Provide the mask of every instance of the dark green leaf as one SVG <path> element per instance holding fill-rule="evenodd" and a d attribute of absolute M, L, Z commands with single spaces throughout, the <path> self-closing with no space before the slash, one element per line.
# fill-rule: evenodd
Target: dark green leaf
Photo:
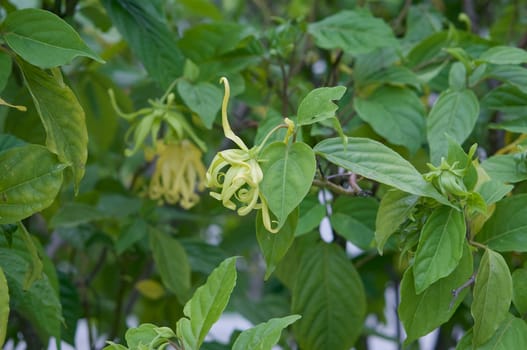
<path fill-rule="evenodd" d="M 297 337 L 300 348 L 307 350 L 329 349 L 336 350 L 347 350 L 351 348 L 360 334 L 366 311 L 366 304 L 364 288 L 359 275 L 341 248 L 333 244 L 320 243 L 304 253 L 297 274 L 296 284 L 293 290 L 292 303 L 292 311 L 301 313 L 303 317 L 292 326 Z"/>
<path fill-rule="evenodd" d="M 271 319 L 267 322 L 259 324 L 254 327 L 244 331 L 239 335 L 232 347 L 233 350 L 245 350 L 249 349 L 254 350 L 271 350 L 272 348 L 279 340 L 282 330 L 302 317 L 298 315 L 291 315 L 281 318 L 275 318 Z"/>
<path fill-rule="evenodd" d="M 12 59 L 6 52 L 2 51 L 0 51 L 0 91 L 1 93 L 4 89 L 6 85 L 11 74 L 12 66 Z"/>
<path fill-rule="evenodd" d="M 137 218 L 128 225 L 122 229 L 118 238 L 115 243 L 115 247 L 117 254 L 121 254 L 143 238 L 147 236 L 148 232 L 148 225 L 146 221 L 141 218 Z"/>
<path fill-rule="evenodd" d="M 375 90 L 372 94 L 365 98 L 356 97 L 354 106 L 360 118 L 370 124 L 377 133 L 385 138 L 391 143 L 404 146 L 414 153 L 418 150 L 422 143 L 424 137 L 425 121 L 425 109 L 417 95 L 410 89 L 388 86 L 384 86 Z"/>
<path fill-rule="evenodd" d="M 521 315 L 525 315 L 527 312 L 527 268 L 519 268 L 514 271 L 512 275 L 513 289 L 512 300 L 516 308 Z"/>
<path fill-rule="evenodd" d="M 325 87 L 312 90 L 300 103 L 297 114 L 297 121 L 298 125 L 307 125 L 315 123 L 335 116 L 335 113 L 338 107 L 333 101 L 340 100 L 347 89 L 343 86 L 338 86 L 336 87 Z"/>
<path fill-rule="evenodd" d="M 6 334 L 10 309 L 9 306 L 9 290 L 6 278 L 4 272 L 0 266 L 0 346 L 4 345 Z"/>
<path fill-rule="evenodd" d="M 50 68 L 59 66 L 70 62 L 74 58 L 78 56 L 83 56 L 88 57 L 103 63 L 105 62 L 89 48 L 82 40 L 72 27 L 59 17 L 48 11 L 37 9 L 23 9 L 11 13 L 6 17 L 2 27 L 3 37 L 7 44 L 19 55 L 25 60 L 34 65 L 43 68 Z"/>
<path fill-rule="evenodd" d="M 295 237 L 309 232 L 318 227 L 323 218 L 326 216 L 326 208 L 319 201 L 317 195 L 307 195 L 304 199 L 300 204 L 299 209 L 300 214 L 297 227 L 295 233 Z"/>
<path fill-rule="evenodd" d="M 42 146 L 28 144 L 20 147 L 15 147 L 0 153 L 0 195 L 0 223 L 14 223 L 46 208 L 53 202 L 62 184 L 62 180 L 64 165 L 60 164 L 55 156 Z"/>
<path fill-rule="evenodd" d="M 200 117 L 204 124 L 209 130 L 212 126 L 217 114 L 221 107 L 223 92 L 216 86 L 212 84 L 203 82 L 192 84 L 184 80 L 180 80 L 177 85 L 178 92 L 187 106 Z"/>
<path fill-rule="evenodd" d="M 507 316 L 512 297 L 512 281 L 509 269 L 502 255 L 491 250 L 487 249 L 482 257 L 476 277 L 471 308 L 471 312 L 474 319 L 473 336 L 473 344 L 477 347 L 491 339 L 501 323 Z"/>
<path fill-rule="evenodd" d="M 420 80 L 414 72 L 407 68 L 402 66 L 390 66 L 383 69 L 375 71 L 375 72 L 366 76 L 361 80 L 357 82 L 361 85 L 376 84 L 386 84 L 398 86 L 404 85 L 408 85 L 418 88 L 422 82 Z"/>
<path fill-rule="evenodd" d="M 85 204 L 81 203 L 65 203 L 57 212 L 51 219 L 50 224 L 51 227 L 74 227 L 86 223 L 99 220 L 111 217 L 109 215 L 101 211 L 90 205 Z"/>

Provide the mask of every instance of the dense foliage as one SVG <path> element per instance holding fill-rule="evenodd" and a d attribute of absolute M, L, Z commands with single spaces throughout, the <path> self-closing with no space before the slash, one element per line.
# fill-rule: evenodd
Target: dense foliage
<path fill-rule="evenodd" d="M 527 2 L 515 1 L 369 1 L 113 0 L 0 1 L 0 6 L 0 342 L 25 343 L 29 349 L 47 348 L 51 340 L 73 344 L 79 320 L 87 322 L 90 349 L 271 349 L 276 343 L 285 349 L 368 349 L 371 335 L 387 339 L 401 348 L 418 349 L 421 337 L 439 328 L 434 349 L 527 349 L 527 112 Z M 224 311 L 238 312 L 256 326 L 233 334 L 229 345 L 205 339 Z M 396 295 L 396 334 L 384 334 L 376 325 L 385 322 L 386 291 Z"/>

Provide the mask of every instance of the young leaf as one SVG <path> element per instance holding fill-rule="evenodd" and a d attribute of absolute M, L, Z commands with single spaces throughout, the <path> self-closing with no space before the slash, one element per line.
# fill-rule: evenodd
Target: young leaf
<path fill-rule="evenodd" d="M 464 288 L 455 298 L 452 294 L 451 291 L 463 285 L 470 277 L 473 271 L 473 263 L 472 255 L 467 244 L 464 244 L 463 255 L 454 271 L 448 276 L 437 281 L 431 285 L 420 294 L 416 293 L 413 267 L 410 267 L 404 274 L 401 284 L 401 301 L 399 307 L 398 312 L 407 334 L 407 338 L 404 343 L 409 343 L 416 339 L 429 333 L 450 319 L 469 291 L 469 288 Z"/>
<path fill-rule="evenodd" d="M 279 340 L 282 330 L 302 317 L 299 315 L 291 315 L 286 317 L 270 319 L 268 322 L 262 323 L 254 327 L 244 331 L 240 334 L 233 345 L 232 350 L 245 350 L 249 349 L 254 350 L 271 350 L 272 348 Z"/>
<path fill-rule="evenodd" d="M 375 238 L 379 254 L 382 254 L 384 246 L 391 235 L 396 232 L 399 226 L 406 221 L 409 215 L 417 203 L 419 197 L 415 195 L 393 189 L 389 191 L 382 197 L 376 218 L 375 227 Z"/>
<path fill-rule="evenodd" d="M 446 156 L 447 143 L 446 134 L 450 136 L 458 143 L 462 143 L 469 135 L 474 127 L 479 114 L 479 105 L 477 97 L 471 90 L 464 89 L 455 91 L 451 90 L 447 90 L 440 95 L 430 112 L 427 121 L 427 130 L 428 140 L 430 147 L 431 162 L 435 165 L 439 163 L 441 156 Z"/>
<path fill-rule="evenodd" d="M 527 314 L 527 268 L 519 268 L 514 271 L 512 275 L 513 289 L 512 300 L 516 308 L 521 315 Z"/>
<path fill-rule="evenodd" d="M 216 86 L 210 83 L 202 82 L 193 85 L 185 80 L 179 80 L 177 87 L 178 92 L 187 106 L 200 117 L 204 124 L 209 130 L 212 126 L 217 114 L 221 107 L 222 95 L 222 91 Z"/>
<path fill-rule="evenodd" d="M 266 230 L 263 224 L 261 211 L 258 211 L 256 222 L 256 236 L 267 266 L 266 270 L 265 279 L 269 278 L 275 269 L 277 265 L 285 255 L 294 240 L 296 227 L 298 222 L 299 214 L 298 208 L 290 213 L 281 229 L 276 233 L 272 233 Z"/>
<path fill-rule="evenodd" d="M 52 70 L 52 74 L 31 65 L 21 60 L 17 61 L 23 73 L 24 78 L 42 122 L 46 131 L 46 145 L 52 152 L 57 154 L 60 161 L 70 166 L 73 173 L 75 190 L 78 191 L 78 186 L 84 174 L 87 157 L 87 150 L 88 138 L 84 112 L 71 89 L 63 82 L 60 70 L 56 69 Z"/>
<path fill-rule="evenodd" d="M 354 11 L 344 10 L 332 16 L 327 17 L 320 21 L 308 25 L 308 31 L 315 39 L 316 46 L 326 49 L 334 49 L 339 48 L 348 53 L 355 55 L 367 53 L 377 48 L 386 47 L 397 47 L 398 43 L 390 27 L 382 20 L 373 16 L 369 11 L 363 10 Z"/>
<path fill-rule="evenodd" d="M 183 311 L 186 317 L 180 319 L 177 324 L 177 335 L 182 341 L 186 350 L 198 350 L 203 342 L 208 332 L 212 326 L 219 318 L 226 306 L 236 282 L 236 257 L 231 257 L 222 262 L 209 276 L 206 283 L 197 289 L 193 296 L 186 304 Z"/>
<path fill-rule="evenodd" d="M 523 252 L 527 252 L 527 242 L 525 238 L 525 231 L 527 228 L 527 208 L 525 205 L 527 198 L 527 194 L 519 194 L 504 199 L 496 204 L 496 208 L 493 214 L 483 227 L 476 237 L 478 241 L 486 245 L 490 248 L 502 252 L 512 251 Z"/>
<path fill-rule="evenodd" d="M 425 126 L 425 110 L 423 105 L 419 98 L 412 90 L 405 88 L 390 86 L 384 86 L 377 89 L 369 96 L 365 98 L 357 97 L 355 100 L 354 106 L 360 118 L 372 126 L 377 133 L 385 138 L 391 143 L 405 146 L 411 153 L 415 153 L 422 144 Z"/>
<path fill-rule="evenodd" d="M 348 170 L 372 180 L 394 187 L 405 192 L 421 196 L 433 198 L 444 204 L 450 205 L 449 202 L 436 191 L 431 184 L 425 181 L 420 173 L 407 161 L 394 151 L 381 143 L 370 139 L 364 138 L 348 137 L 347 144 L 343 144 L 341 138 L 331 138 L 323 140 L 314 147 L 315 152 L 322 157 L 335 164 Z"/>
<path fill-rule="evenodd" d="M 62 184 L 64 165 L 60 163 L 55 155 L 49 152 L 47 148 L 37 145 L 29 144 L 23 146 L 10 148 L 0 154 L 0 197 L 0 224 L 14 223 L 46 208 L 53 202 Z"/>
<path fill-rule="evenodd" d="M 299 268 L 292 298 L 292 311 L 302 313 L 302 318 L 292 326 L 296 335 L 301 349 L 308 350 L 330 349 L 335 350 L 346 350 L 351 348 L 361 332 L 366 310 L 366 304 L 364 288 L 360 277 L 342 249 L 334 244 L 320 243 L 304 253 Z"/>
<path fill-rule="evenodd" d="M 300 103 L 297 114 L 297 121 L 298 125 L 308 125 L 327 119 L 334 117 L 338 106 L 332 101 L 340 100 L 347 89 L 343 86 L 338 86 L 336 87 L 323 87 L 311 91 Z"/>
<path fill-rule="evenodd" d="M 264 177 L 261 184 L 261 190 L 267 201 L 268 206 L 272 212 L 278 219 L 278 228 L 282 227 L 289 214 L 297 207 L 307 194 L 311 186 L 316 170 L 316 163 L 313 150 L 306 144 L 301 142 L 286 145 L 284 142 L 275 142 L 266 147 L 260 155 L 261 166 Z"/>
<path fill-rule="evenodd" d="M 69 63 L 72 59 L 78 56 L 89 57 L 104 64 L 104 61 L 89 48 L 82 40 L 75 30 L 67 23 L 59 17 L 51 12 L 38 9 L 23 9 L 9 13 L 4 22 L 2 27 L 3 37 L 8 46 L 25 60 L 33 65 L 43 68 L 51 68 Z"/>
<path fill-rule="evenodd" d="M 175 239 L 156 229 L 149 230 L 150 240 L 150 244 L 154 260 L 162 281 L 165 286 L 178 297 L 180 302 L 185 302 L 188 298 L 191 283 L 190 278 L 190 265 L 185 251 L 181 244 Z"/>
<path fill-rule="evenodd" d="M 153 324 L 147 323 L 143 323 L 139 327 L 133 328 L 128 329 L 125 335 L 127 346 L 131 349 L 141 349 L 146 346 L 150 344 L 158 334 L 155 330 L 156 326 Z"/>
<path fill-rule="evenodd" d="M 475 282 L 471 312 L 474 319 L 473 336 L 473 344 L 477 347 L 485 343 L 492 337 L 502 321 L 506 318 L 510 305 L 512 297 L 512 281 L 509 269 L 502 255 L 491 250 L 487 249 L 482 257 Z"/>
<path fill-rule="evenodd" d="M 0 266 L 0 346 L 3 346 L 5 341 L 7 327 L 10 309 L 9 306 L 9 290 L 6 278 L 4 272 Z"/>
<path fill-rule="evenodd" d="M 517 64 L 527 63 L 527 51 L 519 48 L 508 46 L 494 46 L 481 54 L 478 60 L 488 63 L 500 65 Z"/>
<path fill-rule="evenodd" d="M 453 208 L 442 206 L 433 211 L 426 221 L 422 230 L 417 249 L 413 268 L 415 283 L 415 289 L 417 294 L 421 293 L 434 282 L 450 274 L 456 268 L 463 253 L 463 243 L 465 239 L 466 229 L 464 217 L 463 213 Z"/>

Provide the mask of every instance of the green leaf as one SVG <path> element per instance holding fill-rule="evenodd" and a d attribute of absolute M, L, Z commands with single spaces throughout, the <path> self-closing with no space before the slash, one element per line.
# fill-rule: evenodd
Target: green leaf
<path fill-rule="evenodd" d="M 378 251 L 382 255 L 384 246 L 391 235 L 396 232 L 400 225 L 406 221 L 416 205 L 419 198 L 418 196 L 397 190 L 393 189 L 389 191 L 382 197 L 377 214 L 375 225 L 375 238 Z"/>
<path fill-rule="evenodd" d="M 11 74 L 12 66 L 12 59 L 7 52 L 1 51 L 0 52 L 0 91 L 1 93 L 4 89 L 6 85 Z"/>
<path fill-rule="evenodd" d="M 131 223 L 121 229 L 119 236 L 115 243 L 115 247 L 116 253 L 120 255 L 135 244 L 146 236 L 148 232 L 148 225 L 146 221 L 139 217 L 134 219 Z"/>
<path fill-rule="evenodd" d="M 457 91 L 462 90 L 466 88 L 467 78 L 467 74 L 465 66 L 460 62 L 455 62 L 451 67 L 449 74 L 449 85 L 452 90 Z"/>
<path fill-rule="evenodd" d="M 466 229 L 464 217 L 463 213 L 456 209 L 444 206 L 441 206 L 433 211 L 426 221 L 424 225 L 420 236 L 413 268 L 415 283 L 415 289 L 417 294 L 422 293 L 425 289 L 438 280 L 451 274 L 459 263 L 463 253 L 463 244 L 465 239 Z"/>
<path fill-rule="evenodd" d="M 336 87 L 326 87 L 318 88 L 309 92 L 305 98 L 300 103 L 297 114 L 297 121 L 298 125 L 308 125 L 327 119 L 334 117 L 338 106 L 332 101 L 340 100 L 347 89 L 343 86 L 338 86 Z"/>
<path fill-rule="evenodd" d="M 508 84 L 504 84 L 488 92 L 481 101 L 482 108 L 494 110 L 499 110 L 503 112 L 521 115 L 525 115 L 524 102 L 527 98 L 527 93 L 514 86 Z"/>
<path fill-rule="evenodd" d="M 42 277 L 43 269 L 43 263 L 33 239 L 23 224 L 19 221 L 17 233 L 20 237 L 24 244 L 28 259 L 29 265 L 26 274 L 24 282 L 23 289 L 25 290 L 29 289 L 34 282 Z"/>
<path fill-rule="evenodd" d="M 267 201 L 268 206 L 272 212 L 278 219 L 278 228 L 282 227 L 289 214 L 297 207 L 307 194 L 311 186 L 316 170 L 316 163 L 313 150 L 306 144 L 301 142 L 286 145 L 284 142 L 275 142 L 266 147 L 260 154 L 259 159 L 264 177 L 261 183 L 261 190 Z"/>
<path fill-rule="evenodd" d="M 390 27 L 382 20 L 371 15 L 370 11 L 364 10 L 351 11 L 349 10 L 344 10 L 332 16 L 327 17 L 320 21 L 308 25 L 308 32 L 315 38 L 315 42 L 318 47 L 326 49 L 334 49 L 339 48 L 348 53 L 355 55 L 367 53 L 381 47 L 397 47 L 398 43 Z"/>
<path fill-rule="evenodd" d="M 137 327 L 128 329 L 125 335 L 126 343 L 130 349 L 142 349 L 142 347 L 147 346 L 156 338 L 158 334 L 155 330 L 157 327 L 153 324 L 148 323 L 144 323 Z M 144 348 L 147 349 L 147 347 Z"/>
<path fill-rule="evenodd" d="M 43 146 L 30 144 L 20 147 L 14 147 L 0 153 L 0 189 L 0 224 L 17 222 L 50 206 L 57 194 L 62 184 L 64 165 L 60 164 L 55 155 L 51 153 Z"/>
<path fill-rule="evenodd" d="M 500 324 L 498 329 L 489 341 L 477 347 L 478 350 L 499 350 L 522 349 L 527 348 L 527 325 L 524 321 L 509 314 L 508 314 L 505 320 Z M 473 350 L 473 331 L 469 330 L 457 345 L 456 350 Z"/>
<path fill-rule="evenodd" d="M 482 257 L 474 285 L 473 300 L 471 307 L 471 312 L 474 319 L 473 336 L 473 344 L 477 347 L 483 344 L 491 338 L 498 328 L 500 324 L 507 316 L 512 297 L 512 281 L 509 269 L 502 255 L 491 250 L 487 249 Z"/>
<path fill-rule="evenodd" d="M 84 112 L 71 89 L 63 82 L 60 70 L 56 69 L 52 70 L 50 74 L 21 60 L 17 60 L 22 71 L 27 85 L 46 131 L 46 145 L 52 152 L 57 154 L 60 161 L 70 166 L 73 172 L 74 184 L 76 191 L 84 174 L 87 155 L 88 136 L 85 121 Z"/>
<path fill-rule="evenodd" d="M 321 242 L 316 246 L 304 252 L 296 276 L 296 283 L 292 293 L 292 312 L 302 314 L 302 318 L 292 326 L 301 349 L 308 350 L 330 349 L 335 350 L 347 350 L 351 348 L 361 333 L 366 311 L 366 302 L 364 288 L 360 277 L 343 250 L 338 246 Z"/>
<path fill-rule="evenodd" d="M 391 143 L 404 146 L 412 153 L 416 152 L 422 144 L 425 126 L 425 109 L 417 95 L 411 89 L 388 86 L 384 86 L 377 89 L 370 95 L 365 98 L 357 97 L 354 101 L 354 106 L 360 118 L 372 126 L 375 131 Z"/>
<path fill-rule="evenodd" d="M 500 65 L 506 65 L 510 64 L 512 65 L 526 63 L 527 61 L 527 51 L 516 47 L 506 46 L 494 46 L 481 54 L 478 60 L 488 63 Z"/>
<path fill-rule="evenodd" d="M 527 179 L 527 172 L 524 166 L 522 167 L 520 163 L 516 158 L 514 154 L 509 154 L 505 155 L 496 155 L 485 160 L 481 165 L 486 172 L 493 180 L 497 180 L 503 182 L 516 183 Z"/>
<path fill-rule="evenodd" d="M 163 283 L 166 288 L 177 296 L 180 302 L 184 302 L 188 299 L 191 284 L 190 277 L 190 265 L 185 251 L 182 245 L 175 239 L 156 229 L 153 228 L 149 230 L 150 241 L 150 245 L 155 263 Z"/>
<path fill-rule="evenodd" d="M 471 90 L 466 89 L 457 91 L 448 90 L 442 93 L 430 111 L 427 121 L 427 132 L 430 149 L 431 163 L 438 164 L 441 156 L 446 156 L 447 142 L 446 134 L 452 137 L 457 143 L 461 144 L 470 134 L 476 123 L 479 113 L 479 104 L 476 95 Z"/>
<path fill-rule="evenodd" d="M 367 75 L 357 82 L 359 84 L 365 86 L 371 84 L 387 84 L 401 87 L 401 85 L 407 85 L 419 88 L 421 81 L 415 73 L 409 69 L 405 67 L 401 66 L 388 66 L 390 67 L 383 68 L 372 73 Z M 359 79 L 356 75 L 354 79 Z M 354 75 L 358 73 L 355 71 Z"/>
<path fill-rule="evenodd" d="M 112 217 L 111 216 L 90 205 L 82 203 L 65 203 L 50 220 L 50 226 L 54 228 L 59 227 L 74 227 L 83 224 L 108 218 Z"/>
<path fill-rule="evenodd" d="M 489 124 L 489 128 L 509 131 L 513 133 L 527 133 L 527 116 L 524 116 L 516 118 L 502 121 L 499 123 L 495 123 Z"/>
<path fill-rule="evenodd" d="M 22 140 L 10 134 L 0 134 L 0 153 L 14 147 L 18 147 L 23 146 L 27 143 Z"/>
<path fill-rule="evenodd" d="M 0 346 L 4 345 L 6 334 L 10 309 L 9 306 L 9 290 L 6 278 L 4 272 L 0 266 Z"/>
<path fill-rule="evenodd" d="M 499 65 L 488 68 L 486 73 L 486 77 L 496 79 L 504 82 L 516 87 L 524 93 L 527 93 L 527 69 L 521 66 L 511 65 Z"/>
<path fill-rule="evenodd" d="M 222 13 L 215 5 L 212 0 L 180 0 L 179 2 L 184 6 L 186 10 L 200 17 L 205 16 L 210 18 L 214 20 L 218 20 L 222 18 Z"/>
<path fill-rule="evenodd" d="M 315 229 L 326 215 L 326 210 L 325 206 L 320 203 L 317 196 L 308 194 L 300 204 L 299 207 L 299 218 L 295 233 L 295 237 L 309 232 Z"/>
<path fill-rule="evenodd" d="M 513 289 L 512 300 L 514 305 L 518 311 L 521 315 L 525 315 L 527 312 L 527 268 L 519 268 L 514 271 L 512 275 Z"/>
<path fill-rule="evenodd" d="M 314 147 L 315 152 L 322 157 L 335 164 L 357 174 L 369 179 L 391 186 L 408 193 L 433 198 L 444 204 L 448 205 L 448 201 L 437 192 L 430 183 L 426 182 L 418 171 L 407 161 L 394 151 L 386 146 L 374 140 L 365 138 L 348 137 L 347 144 L 343 144 L 341 138 L 331 138 L 323 140 Z"/>
<path fill-rule="evenodd" d="M 62 306 L 62 314 L 64 319 L 61 330 L 61 338 L 66 342 L 72 345 L 75 345 L 75 338 L 77 331 L 78 320 L 83 317 L 83 307 L 79 295 L 78 289 L 73 280 L 75 277 L 63 272 L 58 271 L 58 279 L 60 283 L 59 288 L 60 298 L 60 302 Z M 54 264 L 53 267 L 55 269 Z"/>
<path fill-rule="evenodd" d="M 446 64 L 449 54 L 443 49 L 446 48 L 456 46 L 457 40 L 457 32 L 454 30 L 450 30 L 431 34 L 431 35 L 416 44 L 407 55 L 408 66 L 417 72 L 420 79 L 424 81 L 430 81 L 440 73 Z"/>
<path fill-rule="evenodd" d="M 373 238 L 374 240 L 375 220 L 378 208 L 378 201 L 372 198 L 354 197 L 338 197 L 333 206 L 330 218 L 331 224 L 335 231 L 349 241 L 360 248 L 366 250 L 371 249 Z"/>
<path fill-rule="evenodd" d="M 219 318 L 226 306 L 236 283 L 236 257 L 231 257 L 222 262 L 209 276 L 206 283 L 197 289 L 193 296 L 186 304 L 183 311 L 186 317 L 180 319 L 177 324 L 177 335 L 183 342 L 185 350 L 198 350 L 211 327 Z"/>
<path fill-rule="evenodd" d="M 192 84 L 185 80 L 179 80 L 177 86 L 178 92 L 187 106 L 200 117 L 204 124 L 209 129 L 211 129 L 217 114 L 221 107 L 223 93 L 218 87 L 212 84 L 204 82 L 200 82 L 196 84 Z"/>
<path fill-rule="evenodd" d="M 258 212 L 256 223 L 256 236 L 267 266 L 265 277 L 266 281 L 271 276 L 277 265 L 283 258 L 294 241 L 295 232 L 299 217 L 299 212 L 297 208 L 291 212 L 280 230 L 276 233 L 272 233 L 266 230 L 263 224 L 261 211 Z"/>
<path fill-rule="evenodd" d="M 66 22 L 51 12 L 38 9 L 24 9 L 12 12 L 6 17 L 1 29 L 3 37 L 6 42 L 17 54 L 30 63 L 41 68 L 51 68 L 69 63 L 72 59 L 78 56 L 82 56 L 91 58 L 99 62 L 104 63 L 105 62 L 85 44 L 75 30 Z"/>
<path fill-rule="evenodd" d="M 527 252 L 527 237 L 525 233 L 527 229 L 527 207 L 525 204 L 527 200 L 527 194 L 519 194 L 504 199 L 496 204 L 496 208 L 493 214 L 483 227 L 476 237 L 477 240 L 492 249 L 502 252 L 514 251 L 519 252 Z"/>
<path fill-rule="evenodd" d="M 494 180 L 490 180 L 483 183 L 477 191 L 484 199 L 487 205 L 490 205 L 500 200 L 509 193 L 513 190 L 514 186 L 512 185 L 506 185 L 499 181 Z"/>
<path fill-rule="evenodd" d="M 158 10 L 152 2 L 148 2 L 131 0 L 103 0 L 102 2 L 112 22 L 122 35 L 135 55 L 141 60 L 149 74 L 157 83 L 164 88 L 168 87 L 174 80 L 182 75 L 185 58 L 180 49 L 175 39 L 177 35 L 171 31 L 163 16 Z"/>
<path fill-rule="evenodd" d="M 291 315 L 286 317 L 270 319 L 268 322 L 262 323 L 254 327 L 244 331 L 239 335 L 232 347 L 233 350 L 245 350 L 249 349 L 254 350 L 271 350 L 273 347 L 279 340 L 282 330 L 302 317 L 299 315 Z"/>
<path fill-rule="evenodd" d="M 399 315 L 407 334 L 405 343 L 409 343 L 416 339 L 429 333 L 450 319 L 464 299 L 470 289 L 466 288 L 462 289 L 455 299 L 451 291 L 460 287 L 469 279 L 473 272 L 473 261 L 471 252 L 467 244 L 464 244 L 463 255 L 454 271 L 448 276 L 437 281 L 431 285 L 420 294 L 416 293 L 413 267 L 408 268 L 403 276 L 401 283 L 401 301 L 398 309 Z"/>

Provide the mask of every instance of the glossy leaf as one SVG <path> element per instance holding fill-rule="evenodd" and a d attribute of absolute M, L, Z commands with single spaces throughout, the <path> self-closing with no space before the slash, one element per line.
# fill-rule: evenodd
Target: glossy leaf
<path fill-rule="evenodd" d="M 62 184 L 62 173 L 65 166 L 59 163 L 55 155 L 51 153 L 43 146 L 29 144 L 21 147 L 14 147 L 0 153 L 0 187 L 0 223 L 14 223 L 46 208 L 53 202 Z"/>
<path fill-rule="evenodd" d="M 4 345 L 6 334 L 10 309 L 9 304 L 9 290 L 6 278 L 4 272 L 0 266 L 0 346 Z"/>
<path fill-rule="evenodd" d="M 26 84 L 31 94 L 37 110 L 46 131 L 46 145 L 52 152 L 57 154 L 60 161 L 70 166 L 73 173 L 75 188 L 77 192 L 79 184 L 84 175 L 87 158 L 87 151 L 88 137 L 84 112 L 71 89 L 63 82 L 61 72 L 57 69 L 52 70 L 52 74 L 19 60 L 18 62 L 23 72 Z"/>
<path fill-rule="evenodd" d="M 265 197 L 268 205 L 273 214 L 278 218 L 278 228 L 283 226 L 289 214 L 297 207 L 307 194 L 311 186 L 315 174 L 316 166 L 315 156 L 312 149 L 306 143 L 298 142 L 288 145 L 282 142 L 275 142 L 266 147 L 259 156 L 264 177 L 261 183 L 261 190 Z"/>
<path fill-rule="evenodd" d="M 266 230 L 263 223 L 261 211 L 258 212 L 256 223 L 256 237 L 266 263 L 266 270 L 265 279 L 269 278 L 279 262 L 281 261 L 294 241 L 296 227 L 298 223 L 299 215 L 298 209 L 295 209 L 287 218 L 281 229 L 276 233 L 272 233 Z"/>
<path fill-rule="evenodd" d="M 513 289 L 512 300 L 516 308 L 521 315 L 525 315 L 527 312 L 527 268 L 519 268 L 514 271 L 512 275 Z"/>
<path fill-rule="evenodd" d="M 485 160 L 481 165 L 486 172 L 493 180 L 497 180 L 503 182 L 516 183 L 527 179 L 527 168 L 521 166 L 520 162 L 516 159 L 514 154 L 508 154 L 506 155 L 496 155 Z"/>
<path fill-rule="evenodd" d="M 291 315 L 286 317 L 270 319 L 268 322 L 262 323 L 254 327 L 244 331 L 240 334 L 234 343 L 232 349 L 235 350 L 244 350 L 248 349 L 255 350 L 271 350 L 273 347 L 279 340 L 282 330 L 302 317 L 298 315 Z"/>
<path fill-rule="evenodd" d="M 524 49 L 508 46 L 494 46 L 481 54 L 478 60 L 488 63 L 500 65 L 515 64 L 521 64 L 527 62 L 527 51 L 523 50 Z"/>
<path fill-rule="evenodd" d="M 527 194 L 519 194 L 504 199 L 496 204 L 496 208 L 493 214 L 483 227 L 476 237 L 478 241 L 486 245 L 490 248 L 502 252 L 512 251 L 521 252 L 527 252 L 527 207 L 525 204 L 527 200 Z"/>
<path fill-rule="evenodd" d="M 41 68 L 50 68 L 59 66 L 70 62 L 74 58 L 78 56 L 89 57 L 104 64 L 104 61 L 87 46 L 82 40 L 76 31 L 66 22 L 56 15 L 51 12 L 38 9 L 22 9 L 11 13 L 6 17 L 2 27 L 3 37 L 9 47 L 25 60 L 32 64 Z"/>
<path fill-rule="evenodd" d="M 451 291 L 463 285 L 470 277 L 473 271 L 473 263 L 472 255 L 468 246 L 464 243 L 463 255 L 454 271 L 448 276 L 439 280 L 432 284 L 421 293 L 416 293 L 413 267 L 408 268 L 403 276 L 401 283 L 401 301 L 398 309 L 399 315 L 407 334 L 405 343 L 409 343 L 416 339 L 429 333 L 450 319 L 469 292 L 468 288 L 463 289 L 455 299 Z"/>
<path fill-rule="evenodd" d="M 457 91 L 447 90 L 441 94 L 431 110 L 427 120 L 427 135 L 430 148 L 431 160 L 433 164 L 439 164 L 441 156 L 446 156 L 447 142 L 446 136 L 447 134 L 460 144 L 469 136 L 474 127 L 479 114 L 479 104 L 476 95 L 471 90 L 466 89 Z"/>
<path fill-rule="evenodd" d="M 391 143 L 404 146 L 414 154 L 422 144 L 425 126 L 425 110 L 420 100 L 412 90 L 398 87 L 385 86 L 377 89 L 370 95 L 364 98 L 356 97 L 354 106 L 360 118 L 370 124 L 375 131 Z"/>
<path fill-rule="evenodd" d="M 218 87 L 210 83 L 202 82 L 193 85 L 185 80 L 180 80 L 177 85 L 178 92 L 187 106 L 200 117 L 204 124 L 208 129 L 212 128 L 213 123 L 219 110 L 220 110 L 223 93 Z"/>
<path fill-rule="evenodd" d="M 512 297 L 512 279 L 507 265 L 502 255 L 491 250 L 487 249 L 482 257 L 474 285 L 473 300 L 471 307 L 471 312 L 474 319 L 473 336 L 473 344 L 477 347 L 485 343 L 494 335 L 500 324 L 507 316 Z"/>
<path fill-rule="evenodd" d="M 434 210 L 425 223 L 422 230 L 417 249 L 413 268 L 415 283 L 415 289 L 417 294 L 421 293 L 433 283 L 442 278 L 451 274 L 458 264 L 463 252 L 463 244 L 465 240 L 466 229 L 464 216 L 463 213 L 453 208 L 443 206 Z"/>
<path fill-rule="evenodd" d="M 376 217 L 375 228 L 375 238 L 378 251 L 382 255 L 384 246 L 391 235 L 396 232 L 399 226 L 407 220 L 410 214 L 417 203 L 419 197 L 415 195 L 406 193 L 398 190 L 390 190 L 382 197 Z"/>
<path fill-rule="evenodd" d="M 335 116 L 335 113 L 338 107 L 333 101 L 340 100 L 347 89 L 343 86 L 338 86 L 336 87 L 324 87 L 312 90 L 300 103 L 297 114 L 297 121 L 298 125 L 307 125 L 315 123 Z"/>
<path fill-rule="evenodd" d="M 168 26 L 164 18 L 152 2 L 140 2 L 133 0 L 103 0 L 102 3 L 106 9 L 109 16 L 134 53 L 142 62 L 148 72 L 157 83 L 164 87 L 168 87 L 174 80 L 182 75 L 185 58 L 173 37 L 177 35 L 170 31 Z"/>
<path fill-rule="evenodd" d="M 369 11 L 363 10 L 352 11 L 348 10 L 344 10 L 332 16 L 327 17 L 320 21 L 308 25 L 308 31 L 315 39 L 316 46 L 326 49 L 334 49 L 339 48 L 346 52 L 354 55 L 363 54 L 372 51 L 377 48 L 386 47 L 396 47 L 398 44 L 391 29 L 385 22 L 380 19 L 373 17 Z"/>
<path fill-rule="evenodd" d="M 424 180 L 422 176 L 411 164 L 397 153 L 386 146 L 372 139 L 349 137 L 346 145 L 344 145 L 341 138 L 332 138 L 326 139 L 316 145 L 314 149 L 317 154 L 331 162 L 348 170 L 372 180 L 391 186 L 408 193 L 433 198 L 443 203 L 448 203 L 433 187 L 432 185 Z"/>
<path fill-rule="evenodd" d="M 177 324 L 177 335 L 182 339 L 185 349 L 190 350 L 198 350 L 203 342 L 212 325 L 217 321 L 225 308 L 228 302 L 233 289 L 236 283 L 236 257 L 231 257 L 222 262 L 209 276 L 206 283 L 197 289 L 193 296 L 185 305 L 183 313 L 186 317 L 179 320 Z"/>
<path fill-rule="evenodd" d="M 302 318 L 293 325 L 294 332 L 301 348 L 307 350 L 323 349 L 346 350 L 350 349 L 360 335 L 366 312 L 366 304 L 364 288 L 360 277 L 342 249 L 334 244 L 320 243 L 304 253 L 301 260 L 292 297 L 292 312 L 302 314 Z"/>

